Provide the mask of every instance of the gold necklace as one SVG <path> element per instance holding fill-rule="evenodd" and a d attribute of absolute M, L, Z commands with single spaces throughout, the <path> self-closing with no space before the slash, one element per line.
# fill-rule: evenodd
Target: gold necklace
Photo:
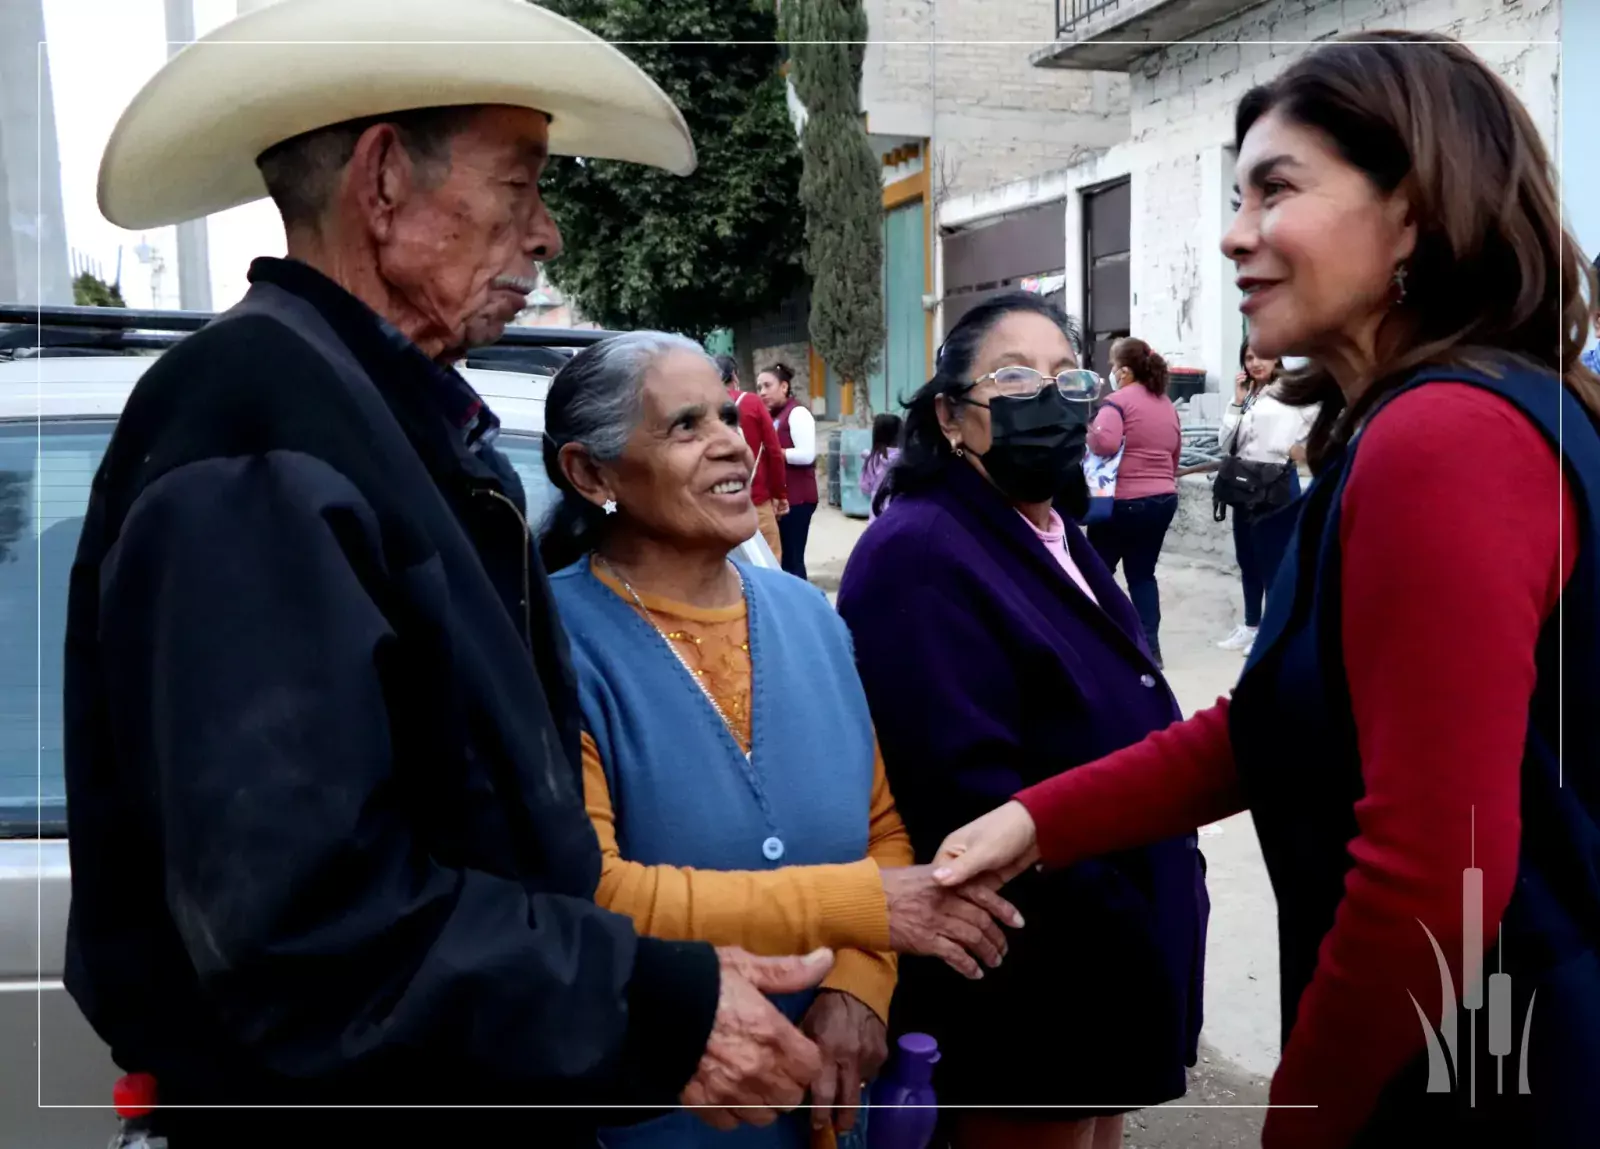
<path fill-rule="evenodd" d="M 739 736 L 733 724 L 706 684 L 703 674 L 696 673 L 629 581 L 607 558 L 597 553 L 595 557 L 628 593 L 639 611 L 650 624 L 685 671 L 696 684 L 724 725 L 737 746 L 739 742 Z M 751 759 L 751 750 L 743 750 L 747 762 Z M 743 585 L 742 575 L 740 576 L 741 590 Z"/>

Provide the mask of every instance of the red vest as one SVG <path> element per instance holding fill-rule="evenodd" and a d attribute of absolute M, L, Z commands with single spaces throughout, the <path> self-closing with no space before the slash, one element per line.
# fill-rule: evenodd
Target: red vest
<path fill-rule="evenodd" d="M 819 496 L 814 459 L 811 464 L 801 465 L 787 464 L 788 499 L 792 506 L 819 503 Z M 800 405 L 792 396 L 774 419 L 780 442 L 786 450 L 795 446 L 789 426 L 790 414 Z"/>

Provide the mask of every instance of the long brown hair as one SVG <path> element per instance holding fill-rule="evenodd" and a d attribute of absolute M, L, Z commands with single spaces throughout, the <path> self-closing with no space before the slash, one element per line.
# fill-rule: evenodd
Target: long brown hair
<path fill-rule="evenodd" d="M 1166 395 L 1169 383 L 1169 372 L 1165 359 L 1141 339 L 1126 337 L 1116 340 L 1111 349 L 1111 359 L 1114 367 L 1128 369 L 1135 381 L 1157 396 Z"/>
<path fill-rule="evenodd" d="M 1417 230 L 1416 248 L 1406 267 L 1404 299 L 1389 311 L 1379 329 L 1373 381 L 1350 409 L 1330 374 L 1317 366 L 1287 376 L 1282 385 L 1285 401 L 1295 405 L 1323 404 L 1307 444 L 1313 465 L 1348 437 L 1374 405 L 1420 367 L 1457 365 L 1498 372 L 1509 358 L 1553 372 L 1600 420 L 1600 380 L 1581 365 L 1595 283 L 1594 273 L 1562 226 L 1558 196 L 1545 146 L 1524 106 L 1496 74 L 1469 49 L 1444 37 L 1394 31 L 1353 34 L 1307 53 L 1270 84 L 1248 91 L 1236 112 L 1236 144 L 1269 111 L 1326 135 L 1345 161 L 1362 171 L 1380 192 L 1405 195 Z"/>
<path fill-rule="evenodd" d="M 1281 359 L 1272 359 L 1273 368 L 1271 374 L 1265 383 L 1259 383 L 1248 374 L 1247 363 L 1250 352 L 1248 338 L 1241 343 L 1239 358 L 1240 370 L 1245 372 L 1248 384 L 1253 392 L 1262 391 L 1276 383 L 1283 377 L 1284 373 Z M 1262 361 L 1266 361 L 1265 357 L 1257 356 Z"/>

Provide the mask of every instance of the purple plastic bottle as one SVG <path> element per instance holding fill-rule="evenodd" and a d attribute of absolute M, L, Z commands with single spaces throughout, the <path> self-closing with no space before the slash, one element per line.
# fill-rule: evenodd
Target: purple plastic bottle
<path fill-rule="evenodd" d="M 868 1149 L 927 1149 L 934 1135 L 938 1117 L 935 1094 L 931 1084 L 933 1069 L 940 1056 L 935 1039 L 927 1034 L 909 1033 L 899 1037 L 897 1055 L 889 1072 L 873 1088 L 867 1132 Z"/>

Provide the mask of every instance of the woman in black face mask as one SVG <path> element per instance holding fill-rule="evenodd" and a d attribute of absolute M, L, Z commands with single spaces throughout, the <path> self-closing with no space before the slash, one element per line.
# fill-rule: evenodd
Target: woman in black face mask
<path fill-rule="evenodd" d="M 934 377 L 908 403 L 900 458 L 878 492 L 878 519 L 856 547 L 843 577 L 837 607 L 850 627 L 891 784 L 918 856 L 935 851 L 946 833 L 1004 802 L 1020 787 L 1132 743 L 1179 718 L 1179 710 L 1145 644 L 1139 616 L 1080 530 L 1056 509 L 1053 496 L 1083 483 L 1081 464 L 1091 404 L 1105 385 L 1077 364 L 1077 330 L 1061 311 L 1033 294 L 992 298 L 965 314 L 945 339 Z M 1049 876 L 1027 874 L 1006 890 L 1026 920 L 1001 965 L 971 983 L 916 959 L 905 959 L 890 1019 L 893 1032 L 931 1032 L 940 1043 L 939 1097 L 950 1106 L 1009 1107 L 1001 1112 L 943 1109 L 954 1147 L 1120 1146 L 1122 1111 L 1182 1097 L 1200 1029 L 1201 973 L 1208 905 L 1196 837 L 1190 835 Z"/>

